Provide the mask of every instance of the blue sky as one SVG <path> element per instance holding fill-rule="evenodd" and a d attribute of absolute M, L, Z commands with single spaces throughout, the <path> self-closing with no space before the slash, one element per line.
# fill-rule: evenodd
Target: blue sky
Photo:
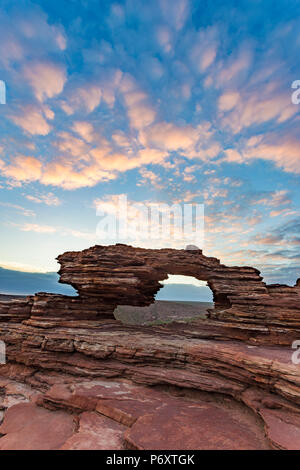
<path fill-rule="evenodd" d="M 294 282 L 300 275 L 300 213 L 299 209 L 300 139 L 300 106 L 291 103 L 292 82 L 300 78 L 300 5 L 298 1 L 192 1 L 184 0 L 120 1 L 66 0 L 36 1 L 1 1 L 0 20 L 0 77 L 7 85 L 7 104 L 0 106 L 0 191 L 1 231 L 0 266 L 27 271 L 56 271 L 55 256 L 67 250 L 79 250 L 103 241 L 96 238 L 97 217 L 95 203 L 111 208 L 118 194 L 127 194 L 129 202 L 204 203 L 206 216 L 204 253 L 232 265 L 250 265 L 258 267 L 269 282 Z M 154 246 L 166 245 L 158 240 Z"/>

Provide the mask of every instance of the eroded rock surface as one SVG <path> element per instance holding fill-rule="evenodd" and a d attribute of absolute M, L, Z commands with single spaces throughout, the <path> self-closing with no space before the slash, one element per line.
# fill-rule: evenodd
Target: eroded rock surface
<path fill-rule="evenodd" d="M 215 325 L 228 336 L 240 339 L 241 333 L 245 341 L 265 343 L 289 345 L 300 337 L 300 281 L 293 287 L 281 285 L 266 285 L 257 269 L 250 267 L 229 267 L 221 264 L 218 259 L 204 256 L 200 249 L 187 250 L 163 249 L 156 250 L 146 249 L 117 244 L 110 246 L 95 246 L 80 252 L 68 252 L 58 257 L 60 265 L 60 282 L 72 285 L 78 291 L 78 296 L 72 297 L 61 295 L 40 293 L 23 300 L 9 302 L 0 300 L 0 321 L 19 322 L 25 320 L 29 324 L 41 326 L 63 326 L 68 324 L 73 327 L 85 321 L 98 323 L 107 318 L 114 318 L 113 313 L 118 305 L 146 306 L 152 304 L 155 295 L 162 286 L 160 282 L 167 278 L 169 274 L 193 276 L 200 280 L 206 281 L 214 296 L 214 308 L 209 310 L 210 325 Z"/>
<path fill-rule="evenodd" d="M 300 366 L 292 362 L 291 342 L 300 338 L 300 282 L 293 287 L 278 285 L 267 286 L 256 269 L 244 267 L 225 267 L 217 259 L 205 257 L 200 250 L 150 250 L 117 245 L 106 247 L 97 246 L 77 253 L 66 253 L 58 258 L 61 265 L 61 282 L 67 282 L 78 290 L 78 298 L 49 294 L 40 294 L 24 299 L 0 300 L 0 339 L 6 343 L 7 363 L 0 366 L 0 449 L 268 449 L 300 449 Z M 113 311 L 117 305 L 149 306 L 167 274 L 189 275 L 207 281 L 214 294 L 215 307 L 209 311 L 209 318 L 186 323 L 179 322 L 160 326 L 125 326 L 113 318 Z"/>
<path fill-rule="evenodd" d="M 60 449 L 64 450 L 89 449 L 140 449 L 270 449 L 271 445 L 265 434 L 262 423 L 244 407 L 232 400 L 224 400 L 220 397 L 196 392 L 189 395 L 178 389 L 168 390 L 158 390 L 118 380 L 95 379 L 90 380 L 68 376 L 69 383 L 48 385 L 48 391 L 40 394 L 34 403 L 22 403 L 11 406 L 6 413 L 4 420 L 0 428 L 0 449 Z M 46 375 L 40 374 L 39 379 L 50 380 Z M 50 381 L 55 378 L 51 376 Z"/>

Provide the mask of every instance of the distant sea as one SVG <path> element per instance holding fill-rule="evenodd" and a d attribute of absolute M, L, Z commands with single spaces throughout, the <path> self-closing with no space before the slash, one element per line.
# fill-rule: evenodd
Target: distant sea
<path fill-rule="evenodd" d="M 71 286 L 58 283 L 59 275 L 53 272 L 45 273 L 33 273 L 11 270 L 0 268 L 0 294 L 31 295 L 38 292 L 46 292 L 70 295 L 76 295 L 76 291 Z M 204 286 L 197 287 L 193 285 L 183 284 L 167 284 L 157 293 L 156 300 L 187 301 L 191 301 L 212 302 L 212 292 L 208 287 Z"/>

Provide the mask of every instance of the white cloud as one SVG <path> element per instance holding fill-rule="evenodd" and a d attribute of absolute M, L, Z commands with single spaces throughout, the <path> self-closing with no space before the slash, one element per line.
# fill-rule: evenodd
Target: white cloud
<path fill-rule="evenodd" d="M 57 196 L 51 192 L 50 192 L 46 194 L 41 194 L 37 196 L 31 195 L 26 195 L 25 197 L 29 200 L 35 203 L 41 204 L 43 203 L 49 206 L 57 206 L 61 204 L 61 202 Z"/>

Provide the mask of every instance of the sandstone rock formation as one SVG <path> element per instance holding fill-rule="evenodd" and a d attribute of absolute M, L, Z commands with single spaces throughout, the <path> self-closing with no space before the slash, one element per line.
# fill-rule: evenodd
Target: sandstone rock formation
<path fill-rule="evenodd" d="M 24 299 L 18 299 L 8 300 L 0 299 L 0 321 L 8 322 L 6 321 L 17 322 L 21 322 L 26 319 L 30 317 L 33 301 L 33 296 L 29 296 Z"/>
<path fill-rule="evenodd" d="M 294 287 L 265 284 L 258 270 L 248 267 L 225 267 L 217 259 L 205 257 L 200 250 L 150 250 L 122 245 L 96 246 L 81 252 L 68 252 L 58 258 L 61 265 L 60 281 L 71 284 L 78 292 L 78 298 L 40 293 L 26 299 L 0 302 L 0 340 L 5 341 L 7 353 L 7 364 L 0 366 L 0 434 L 0 449 L 33 448 L 90 449 L 268 449 L 300 449 L 300 366 L 292 362 L 291 342 L 300 338 L 300 282 Z M 214 294 L 215 308 L 210 310 L 208 319 L 157 326 L 125 326 L 113 318 L 116 305 L 149 305 L 168 274 L 190 275 L 207 282 Z M 28 413 L 32 418 L 32 426 L 28 428 Z"/>
<path fill-rule="evenodd" d="M 250 267 L 227 267 L 214 258 L 204 256 L 201 250 L 181 250 L 169 249 L 151 250 L 118 244 L 110 246 L 97 246 L 78 252 L 67 252 L 57 258 L 60 265 L 60 282 L 72 285 L 79 292 L 77 297 L 41 293 L 29 298 L 26 306 L 18 301 L 9 307 L 6 302 L 0 302 L 0 321 L 16 321 L 27 320 L 27 324 L 36 325 L 65 325 L 69 322 L 74 327 L 76 322 L 89 321 L 100 322 L 106 318 L 114 318 L 113 313 L 118 305 L 146 306 L 152 303 L 155 295 L 162 286 L 161 282 L 170 274 L 188 275 L 207 282 L 213 293 L 215 308 L 209 311 L 210 321 L 203 323 L 203 328 L 216 328 L 227 336 L 255 343 L 289 345 L 300 337 L 300 282 L 293 287 L 281 285 L 266 285 L 257 269 Z M 20 312 L 21 317 L 16 316 Z"/>

